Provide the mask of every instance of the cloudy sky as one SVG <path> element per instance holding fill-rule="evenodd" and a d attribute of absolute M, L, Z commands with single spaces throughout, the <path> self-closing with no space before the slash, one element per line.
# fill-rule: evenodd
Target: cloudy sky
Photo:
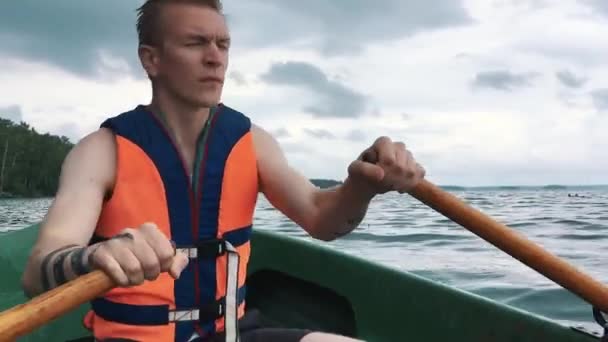
<path fill-rule="evenodd" d="M 348 163 L 381 134 L 404 142 L 426 168 L 429 180 L 438 184 L 480 185 L 607 184 L 608 176 L 608 0 L 559 1 L 555 0 L 308 0 L 224 0 L 224 6 L 232 34 L 233 48 L 223 102 L 244 112 L 277 137 L 291 163 L 309 177 L 345 178 Z M 136 56 L 135 10 L 142 0 L 56 1 L 25 0 L 0 2 L 0 116 L 26 121 L 42 132 L 65 135 L 76 141 L 97 128 L 101 120 L 150 101 L 150 89 Z"/>

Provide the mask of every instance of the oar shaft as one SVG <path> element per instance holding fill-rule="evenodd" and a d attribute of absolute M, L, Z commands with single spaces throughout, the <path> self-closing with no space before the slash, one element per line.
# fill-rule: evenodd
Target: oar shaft
<path fill-rule="evenodd" d="M 56 288 L 42 294 L 23 304 L 19 305 L 0 313 L 0 341 L 11 341 L 32 331 L 54 319 L 106 292 L 110 290 L 114 285 L 110 278 L 101 271 L 94 271 Z"/>
<path fill-rule="evenodd" d="M 547 251 L 514 230 L 492 219 L 478 210 L 466 204 L 455 196 L 442 190 L 424 179 L 415 189 L 409 192 L 415 198 L 502 250 L 553 281 L 576 294 L 591 304 L 604 312 L 608 312 L 608 287 L 580 271 L 570 264 Z"/>

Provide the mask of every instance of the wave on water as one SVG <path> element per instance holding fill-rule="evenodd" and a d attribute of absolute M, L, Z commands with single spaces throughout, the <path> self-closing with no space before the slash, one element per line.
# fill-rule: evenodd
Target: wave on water
<path fill-rule="evenodd" d="M 473 238 L 471 236 L 433 233 L 396 234 L 392 235 L 381 235 L 373 233 L 359 232 L 355 231 L 343 238 L 343 239 L 354 240 L 358 240 L 380 242 L 401 242 L 405 243 L 418 242 L 426 242 L 430 243 L 434 241 L 445 241 L 449 244 L 458 241 L 469 240 Z"/>
<path fill-rule="evenodd" d="M 569 226 L 585 226 L 589 225 L 589 222 L 579 220 L 565 219 L 562 219 L 554 221 L 554 223 L 559 224 L 561 224 Z"/>
<path fill-rule="evenodd" d="M 562 235 L 557 235 L 556 238 L 566 241 L 567 240 L 594 240 L 592 241 L 604 240 L 608 238 L 607 234 L 560 234 Z"/>

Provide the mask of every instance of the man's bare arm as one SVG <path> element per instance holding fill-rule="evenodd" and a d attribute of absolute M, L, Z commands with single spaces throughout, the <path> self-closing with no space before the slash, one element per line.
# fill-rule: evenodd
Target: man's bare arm
<path fill-rule="evenodd" d="M 258 154 L 258 162 L 261 190 L 271 203 L 274 206 L 315 238 L 328 241 L 348 233 L 357 227 L 364 217 L 370 201 L 374 194 L 370 191 L 357 186 L 347 179 L 344 184 L 330 189 L 320 189 L 314 186 L 308 179 L 288 165 L 287 161 L 276 140 L 261 128 L 254 126 L 253 130 L 255 143 Z"/>
<path fill-rule="evenodd" d="M 114 177 L 115 161 L 115 150 L 112 132 L 102 129 L 81 140 L 69 153 L 63 162 L 58 190 L 51 206 L 40 227 L 38 238 L 33 248 L 21 281 L 25 292 L 29 296 L 33 296 L 45 291 L 50 287 L 57 286 L 61 279 L 55 279 L 56 274 L 60 277 L 65 276 L 64 281 L 75 277 L 74 271 L 71 266 L 73 260 L 76 267 L 77 258 L 82 258 L 82 248 L 87 245 L 94 231 L 105 195 L 112 185 Z M 53 267 L 56 260 L 62 260 L 66 268 Z M 48 270 L 46 277 L 41 271 L 43 267 Z"/>
<path fill-rule="evenodd" d="M 331 240 L 346 234 L 356 228 L 364 218 L 371 200 L 375 195 L 393 191 L 404 193 L 415 187 L 425 177 L 425 169 L 415 161 L 412 154 L 402 142 L 393 142 L 389 137 L 380 137 L 348 165 L 348 176 L 342 185 L 331 189 L 322 190 L 317 188 L 304 176 L 289 166 L 276 140 L 260 128 L 255 125 L 253 129 L 255 143 L 258 154 L 258 162 L 261 190 L 275 207 L 306 230 L 313 237 L 323 240 Z"/>
<path fill-rule="evenodd" d="M 168 272 L 173 278 L 177 278 L 189 262 L 188 256 L 182 253 L 176 253 L 168 238 L 160 231 L 154 222 L 146 222 L 137 227 L 126 227 L 111 239 L 87 247 L 96 226 L 106 196 L 113 187 L 116 170 L 116 149 L 113 134 L 104 128 L 83 139 L 67 156 L 63 164 L 58 192 L 41 226 L 38 238 L 28 261 L 22 281 L 24 292 L 31 297 L 46 291 L 93 269 L 101 269 L 119 286 L 132 286 L 156 279 L 161 272 Z"/>

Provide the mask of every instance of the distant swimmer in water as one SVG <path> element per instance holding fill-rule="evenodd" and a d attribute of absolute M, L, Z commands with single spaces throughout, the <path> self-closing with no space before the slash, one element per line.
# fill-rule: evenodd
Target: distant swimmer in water
<path fill-rule="evenodd" d="M 573 195 L 569 193 L 568 196 L 569 197 L 585 198 L 591 198 L 588 196 L 583 196 L 585 195 L 582 196 L 578 194 L 579 193 Z"/>

